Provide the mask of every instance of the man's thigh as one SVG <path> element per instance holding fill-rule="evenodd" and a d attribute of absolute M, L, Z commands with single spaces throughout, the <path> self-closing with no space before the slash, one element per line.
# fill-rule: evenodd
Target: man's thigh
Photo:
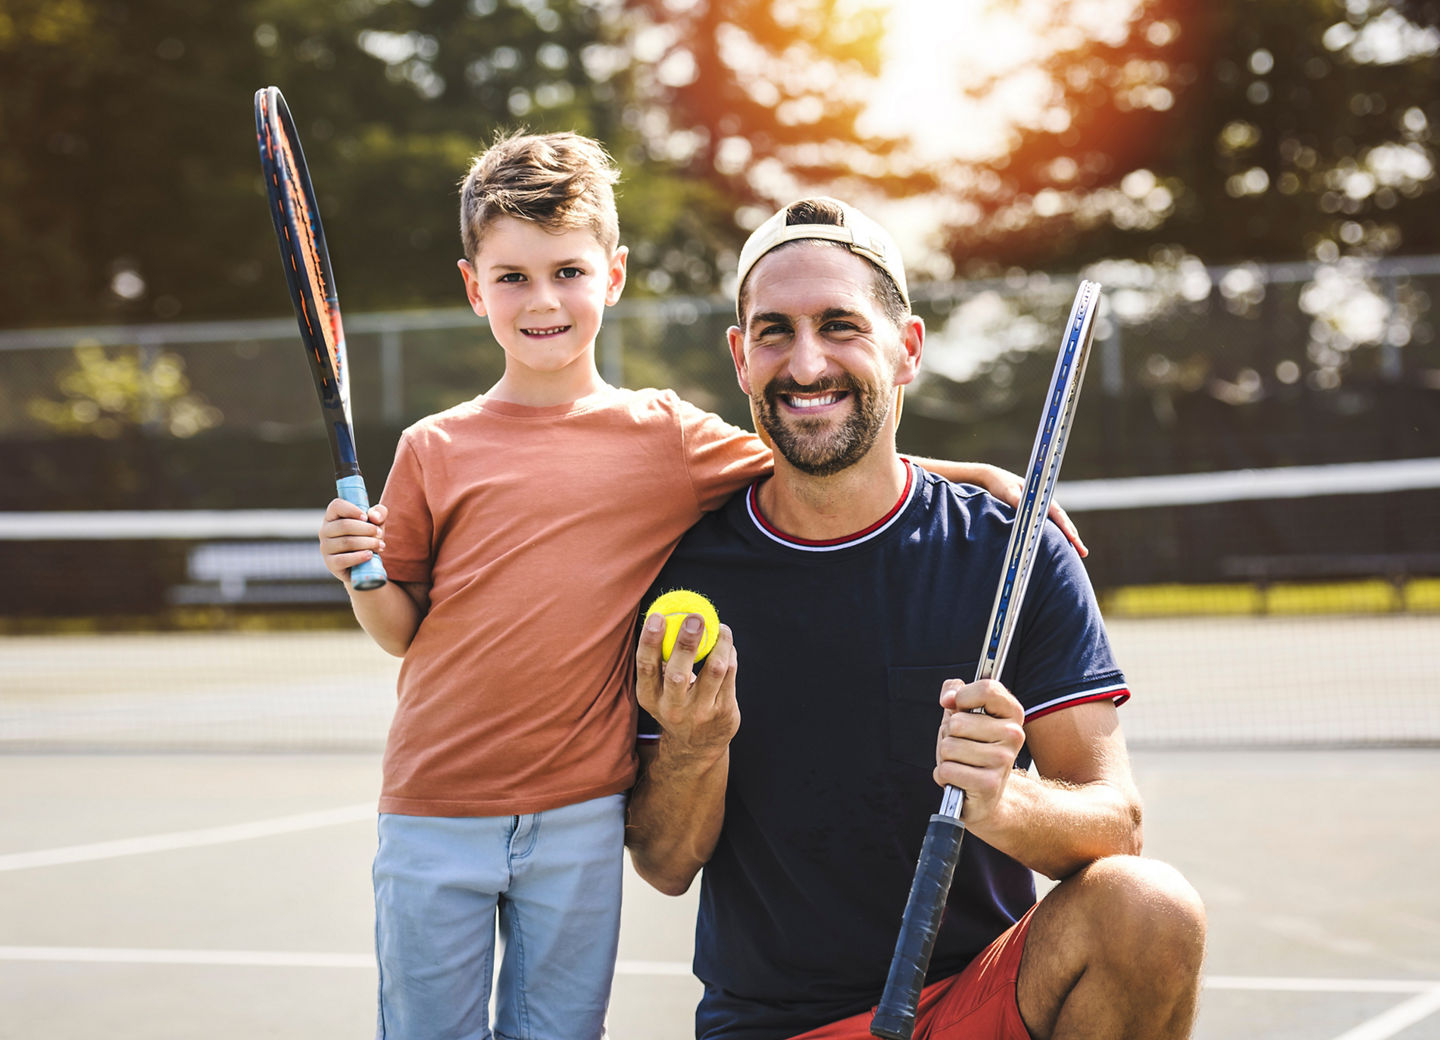
<path fill-rule="evenodd" d="M 958 975 L 929 984 L 922 991 L 917 1013 L 915 1035 L 918 1040 L 1031 1040 L 1018 1009 L 1016 992 L 1022 957 L 1035 908 L 993 942 Z M 803 1033 L 793 1040 L 869 1040 L 872 1012 L 865 1012 Z"/>

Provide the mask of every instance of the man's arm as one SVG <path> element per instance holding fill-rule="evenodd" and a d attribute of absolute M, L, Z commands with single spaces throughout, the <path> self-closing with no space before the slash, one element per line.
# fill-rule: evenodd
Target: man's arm
<path fill-rule="evenodd" d="M 951 461 L 912 457 L 912 461 L 924 469 L 952 482 L 979 486 L 1001 501 L 1013 507 L 1018 507 L 1024 488 L 1024 480 L 1018 475 L 1007 470 L 985 463 Z M 1081 539 L 1078 530 L 1064 509 L 1053 498 L 1048 514 L 1082 558 L 1088 555 L 1088 550 Z"/>
<path fill-rule="evenodd" d="M 731 630 L 725 625 L 697 677 L 691 670 L 704 626 L 694 614 L 683 623 L 668 663 L 660 657 L 665 624 L 662 615 L 648 617 L 636 649 L 638 704 L 655 718 L 661 730 L 657 743 L 640 746 L 640 770 L 627 807 L 626 841 L 637 874 L 667 895 L 683 895 L 714 850 L 723 821 L 729 743 L 740 725 L 735 693 L 737 665 Z"/>
<path fill-rule="evenodd" d="M 963 819 L 975 836 L 1033 870 L 1052 878 L 1064 878 L 1103 856 L 1140 853 L 1142 844 L 1142 810 L 1113 702 L 1091 702 L 1064 709 L 1023 725 L 1023 709 L 1007 689 L 992 680 L 971 684 L 947 682 L 940 701 L 946 712 L 937 747 L 936 782 L 955 785 L 966 792 Z M 1012 766 L 1022 744 L 1028 745 L 1038 776 L 1016 770 Z"/>

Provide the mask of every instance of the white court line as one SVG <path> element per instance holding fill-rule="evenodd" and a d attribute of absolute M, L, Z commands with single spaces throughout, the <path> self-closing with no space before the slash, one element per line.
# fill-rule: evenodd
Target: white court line
<path fill-rule="evenodd" d="M 375 962 L 373 955 L 263 951 L 63 947 L 32 947 L 0 946 L 0 960 L 45 962 L 228 966 L 374 968 Z"/>
<path fill-rule="evenodd" d="M 0 961 L 285 968 L 315 968 L 374 969 L 375 963 L 372 955 L 266 951 L 0 946 Z M 1268 992 L 1380 993 L 1417 993 L 1414 997 L 1340 1035 L 1333 1040 L 1389 1040 L 1408 1027 L 1440 1011 L 1440 982 L 1416 980 L 1211 976 L 1204 980 L 1205 989 Z M 620 960 L 614 969 L 617 976 L 657 976 L 690 977 L 692 971 L 686 962 Z"/>
<path fill-rule="evenodd" d="M 375 968 L 375 959 L 371 954 L 317 953 L 272 951 L 114 948 L 30 946 L 0 946 L 0 961 L 261 967 L 304 968 Z M 689 962 L 633 961 L 617 961 L 616 975 L 649 976 L 691 976 Z"/>
<path fill-rule="evenodd" d="M 90 861 L 248 840 L 375 818 L 377 810 L 373 803 L 355 805 L 233 825 L 18 853 L 0 854 L 0 872 Z"/>
<path fill-rule="evenodd" d="M 1440 985 L 1424 992 L 1338 1036 L 1333 1040 L 1387 1040 L 1413 1025 L 1440 1011 Z"/>
<path fill-rule="evenodd" d="M 0 961 L 35 961 L 301 967 L 373 967 L 374 961 L 370 954 L 318 953 L 270 951 L 31 946 L 0 946 Z M 1206 989 L 1277 992 L 1378 993 L 1413 993 L 1419 996 L 1399 1007 L 1425 1000 L 1431 1004 L 1431 1010 L 1440 1009 L 1440 980 L 1419 980 L 1295 977 L 1206 976 L 1204 983 Z M 623 975 L 689 976 L 692 970 L 688 961 L 618 960 L 615 973 Z M 1345 1040 L 1360 1040 L 1359 1036 L 1346 1035 Z"/>

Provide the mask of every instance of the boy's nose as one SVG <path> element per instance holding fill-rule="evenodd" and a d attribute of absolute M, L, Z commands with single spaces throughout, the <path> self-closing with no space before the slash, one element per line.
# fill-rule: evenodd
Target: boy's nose
<path fill-rule="evenodd" d="M 552 286 L 542 281 L 536 281 L 533 291 L 528 294 L 527 306 L 530 311 L 548 311 L 556 309 L 558 305 L 558 297 Z"/>

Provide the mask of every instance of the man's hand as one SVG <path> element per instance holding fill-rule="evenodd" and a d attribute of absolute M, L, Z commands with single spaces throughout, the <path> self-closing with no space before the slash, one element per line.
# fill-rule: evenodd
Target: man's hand
<path fill-rule="evenodd" d="M 348 571 L 353 567 L 382 552 L 384 548 L 383 525 L 389 512 L 385 505 L 377 504 L 371 507 L 368 514 L 357 505 L 337 497 L 328 504 L 319 533 L 320 549 L 327 569 L 337 578 L 349 586 Z"/>
<path fill-rule="evenodd" d="M 660 656 L 666 619 L 654 613 L 646 618 L 636 653 L 638 702 L 655 718 L 661 729 L 659 741 L 639 745 L 640 771 L 627 808 L 626 841 L 636 873 L 660 891 L 669 895 L 683 894 L 714 851 L 723 822 L 730 742 L 738 730 L 740 719 L 735 690 L 737 666 L 732 631 L 722 623 L 716 643 L 697 676 L 691 671 L 704 627 L 700 617 L 692 615 L 683 621 L 668 663 Z"/>
<path fill-rule="evenodd" d="M 942 687 L 940 701 L 944 714 L 937 741 L 935 779 L 938 784 L 955 786 L 965 792 L 962 819 L 971 826 L 986 820 L 995 812 L 1002 799 L 1018 755 L 1025 741 L 1023 708 L 1011 693 L 997 681 L 989 680 L 966 684 L 958 680 L 948 680 Z"/>
<path fill-rule="evenodd" d="M 715 756 L 724 752 L 738 729 L 740 718 L 736 695 L 737 658 L 730 628 L 722 623 L 717 641 L 696 677 L 691 668 L 705 627 L 702 619 L 692 614 L 683 621 L 668 663 L 660 657 L 665 625 L 664 615 L 654 614 L 648 616 L 637 647 L 637 697 L 639 704 L 657 720 L 668 752 L 677 756 Z"/>

